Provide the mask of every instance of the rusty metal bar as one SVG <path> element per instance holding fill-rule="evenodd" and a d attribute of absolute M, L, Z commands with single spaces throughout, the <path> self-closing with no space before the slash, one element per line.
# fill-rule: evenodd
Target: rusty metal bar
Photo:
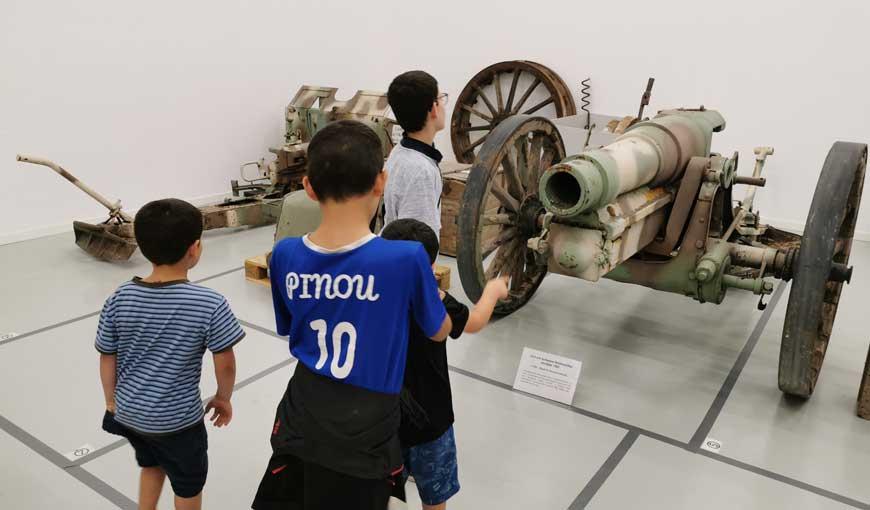
<path fill-rule="evenodd" d="M 88 186 L 60 166 L 53 162 L 43 158 L 18 154 L 16 160 L 22 162 L 49 167 L 64 178 L 87 194 L 109 210 L 111 215 L 119 217 L 123 220 L 129 222 L 134 221 L 131 217 L 121 210 L 121 201 L 111 202 L 99 193 Z"/>
<path fill-rule="evenodd" d="M 736 176 L 734 180 L 734 184 L 749 185 L 759 187 L 764 187 L 766 184 L 766 178 L 759 178 L 747 176 Z"/>

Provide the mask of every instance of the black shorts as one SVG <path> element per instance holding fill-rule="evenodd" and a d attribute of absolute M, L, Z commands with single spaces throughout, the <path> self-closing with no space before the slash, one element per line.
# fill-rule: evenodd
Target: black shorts
<path fill-rule="evenodd" d="M 404 481 L 400 472 L 386 479 L 363 479 L 337 472 L 316 464 L 303 461 L 297 457 L 290 455 L 277 455 L 272 457 L 251 507 L 256 510 L 385 510 L 392 495 L 404 502 Z"/>
<path fill-rule="evenodd" d="M 164 435 L 147 435 L 138 433 L 116 422 L 113 414 L 106 412 L 103 419 L 103 430 L 126 438 L 134 448 L 136 460 L 140 467 L 159 467 L 165 472 L 175 494 L 183 498 L 195 497 L 201 492 L 206 482 L 208 467 L 207 448 L 208 448 L 206 427 L 203 422 L 181 431 Z"/>

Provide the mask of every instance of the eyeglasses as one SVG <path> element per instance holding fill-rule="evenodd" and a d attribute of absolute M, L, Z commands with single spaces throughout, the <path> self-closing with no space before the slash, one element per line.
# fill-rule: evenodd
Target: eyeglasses
<path fill-rule="evenodd" d="M 438 104 L 446 105 L 448 101 L 448 92 L 447 94 L 446 92 L 441 94 L 436 97 L 436 102 L 440 103 Z"/>

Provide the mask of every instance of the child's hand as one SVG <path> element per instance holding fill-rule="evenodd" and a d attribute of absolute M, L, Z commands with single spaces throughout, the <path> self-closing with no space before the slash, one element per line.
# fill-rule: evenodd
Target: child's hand
<path fill-rule="evenodd" d="M 464 329 L 465 333 L 475 333 L 480 331 L 489 323 L 490 319 L 498 300 L 504 299 L 508 297 L 508 286 L 509 278 L 505 277 L 501 277 L 488 281 L 485 287 L 481 298 L 470 312 L 468 320 Z"/>
<path fill-rule="evenodd" d="M 209 411 L 214 410 L 214 412 L 209 419 L 217 427 L 221 427 L 229 424 L 232 419 L 232 405 L 230 401 L 214 397 L 207 405 L 205 411 L 207 415 Z"/>
<path fill-rule="evenodd" d="M 500 300 L 508 297 L 508 277 L 501 277 L 488 281 L 483 292 L 483 296 L 488 296 Z"/>
<path fill-rule="evenodd" d="M 113 401 L 111 402 L 107 402 L 106 405 L 106 410 L 111 414 L 116 414 L 116 407 L 114 402 Z"/>

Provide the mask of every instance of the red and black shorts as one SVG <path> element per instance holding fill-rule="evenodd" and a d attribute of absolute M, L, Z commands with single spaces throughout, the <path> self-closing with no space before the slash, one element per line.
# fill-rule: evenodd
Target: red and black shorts
<path fill-rule="evenodd" d="M 404 486 L 401 470 L 386 479 L 363 479 L 344 474 L 313 463 L 303 461 L 297 457 L 290 455 L 276 455 L 271 458 L 252 505 L 253 510 L 385 510 L 391 497 L 405 501 Z"/>

